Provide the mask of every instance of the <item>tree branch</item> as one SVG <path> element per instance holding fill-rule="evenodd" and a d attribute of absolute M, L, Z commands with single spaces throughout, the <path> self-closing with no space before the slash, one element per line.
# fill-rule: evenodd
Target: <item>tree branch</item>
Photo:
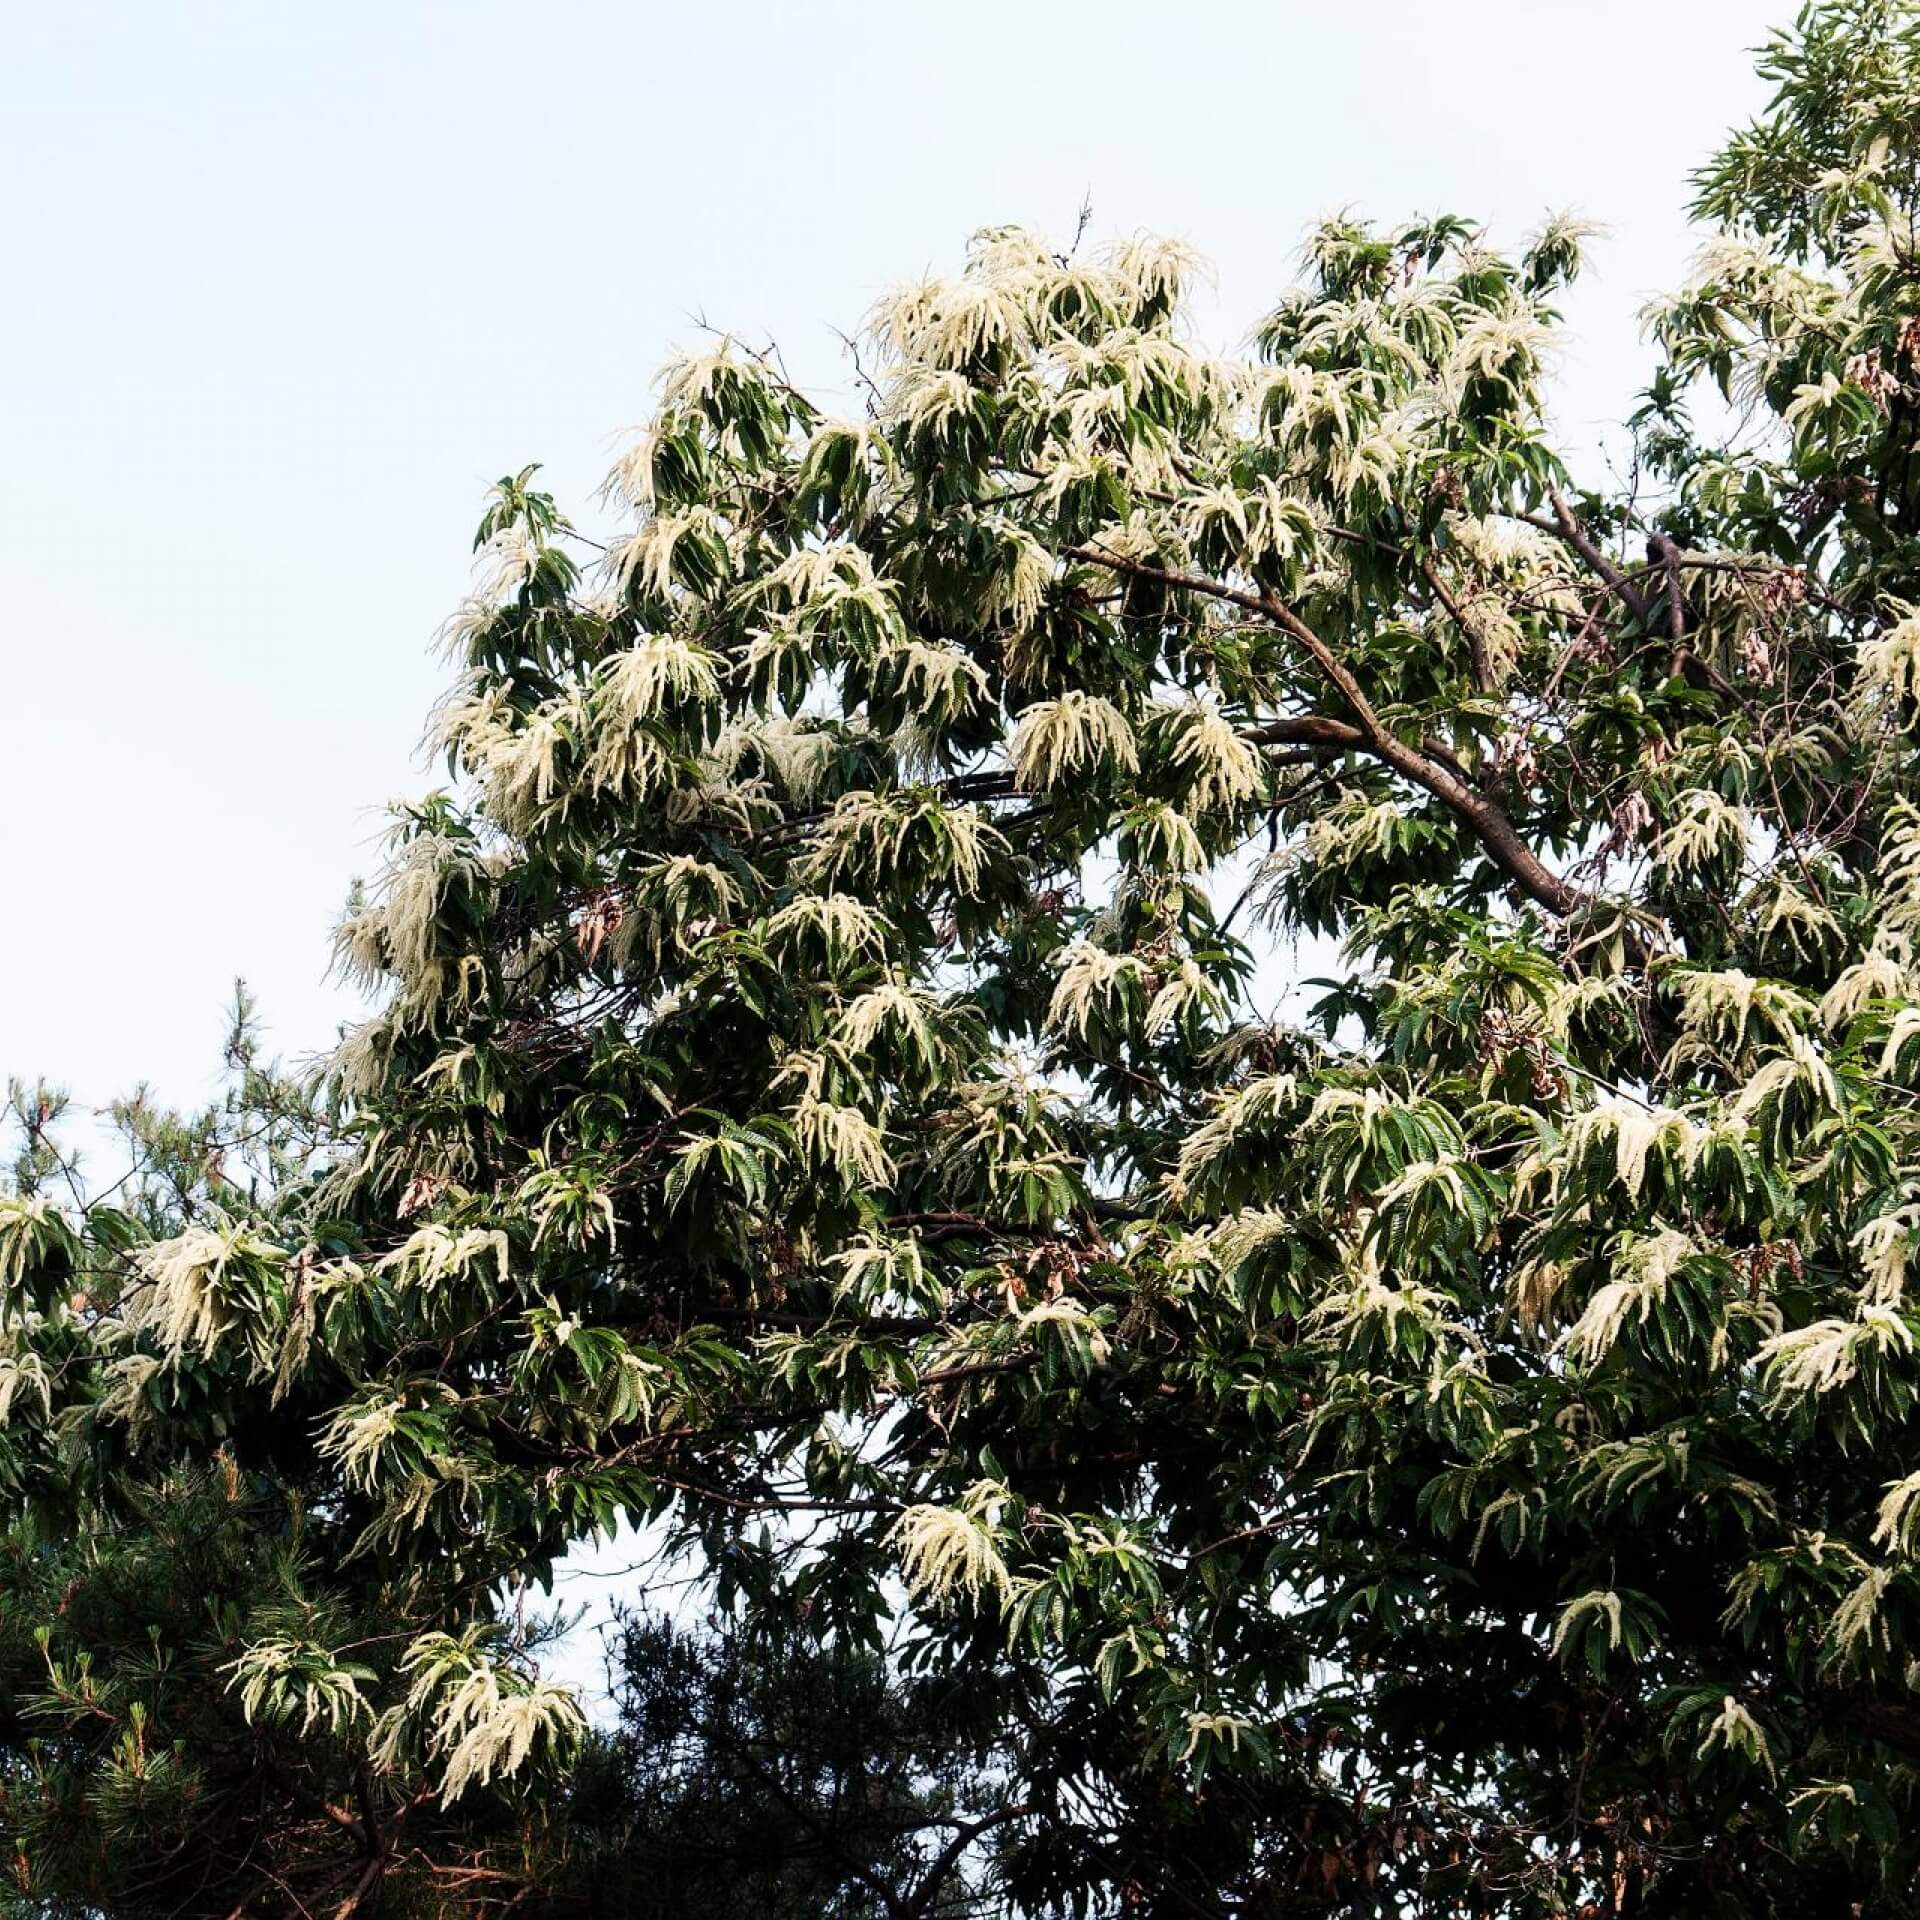
<path fill-rule="evenodd" d="M 1557 488 L 1548 490 L 1554 518 L 1550 521 L 1530 514 L 1517 515 L 1520 520 L 1553 534 L 1574 550 L 1588 566 L 1625 604 L 1638 622 L 1644 626 L 1648 618 L 1647 598 L 1631 583 L 1628 575 L 1600 549 L 1577 519 L 1564 497 Z"/>
<path fill-rule="evenodd" d="M 1440 578 L 1430 560 L 1422 558 L 1421 569 L 1429 588 L 1468 643 L 1472 679 L 1476 690 L 1484 692 L 1492 689 L 1492 673 L 1484 641 L 1467 619 L 1462 608 Z"/>
<path fill-rule="evenodd" d="M 1015 1803 L 1003 1807 L 961 1827 L 930 1865 L 905 1910 L 915 1915 L 931 1913 L 942 1884 L 969 1847 L 979 1838 L 994 1827 L 1025 1816 L 1032 1810 L 1023 1803 Z"/>
<path fill-rule="evenodd" d="M 1067 557 L 1224 601 L 1259 615 L 1297 641 L 1357 716 L 1358 726 L 1343 730 L 1343 743 L 1368 753 L 1438 799 L 1475 834 L 1491 859 L 1525 894 L 1557 916 L 1566 917 L 1592 903 L 1593 896 L 1573 886 L 1549 869 L 1533 852 L 1499 806 L 1432 755 L 1406 745 L 1382 721 L 1354 675 L 1322 637 L 1283 602 L 1269 594 L 1245 592 L 1204 576 L 1165 569 L 1095 547 L 1078 546 L 1066 549 Z M 1342 723 L 1308 717 L 1315 728 L 1342 727 Z M 1302 726 L 1309 721 L 1273 722 L 1274 726 Z"/>

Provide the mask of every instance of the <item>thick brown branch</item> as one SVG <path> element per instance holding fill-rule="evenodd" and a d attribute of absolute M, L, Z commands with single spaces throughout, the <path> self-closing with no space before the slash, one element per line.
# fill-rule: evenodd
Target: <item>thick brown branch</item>
<path fill-rule="evenodd" d="M 904 1911 L 916 1915 L 932 1914 L 937 1910 L 946 1881 L 968 1848 L 993 1828 L 1027 1815 L 1031 1810 L 1026 1803 L 1008 1804 L 960 1827 L 930 1865 Z"/>
<path fill-rule="evenodd" d="M 1558 489 L 1549 489 L 1549 498 L 1553 508 L 1552 521 L 1532 515 L 1517 516 L 1527 523 L 1554 534 L 1575 551 L 1588 566 L 1625 604 L 1638 622 L 1644 626 L 1648 617 L 1648 604 L 1645 596 L 1631 582 L 1625 571 L 1602 551 L 1583 527 Z"/>
<path fill-rule="evenodd" d="M 1920 1714 L 1903 1704 L 1863 1695 L 1845 1697 L 1842 1725 L 1849 1724 L 1872 1739 L 1885 1744 L 1909 1759 L 1920 1759 Z"/>
<path fill-rule="evenodd" d="M 1686 629 L 1686 602 L 1681 576 L 1681 552 L 1674 543 L 1658 532 L 1648 537 L 1647 550 L 1650 570 L 1658 570 L 1663 576 L 1666 590 L 1668 634 L 1677 649 L 1684 640 Z"/>
<path fill-rule="evenodd" d="M 1242 730 L 1241 737 L 1255 746 L 1304 744 L 1353 751 L 1366 750 L 1367 738 L 1358 728 L 1330 717 L 1308 715 L 1282 717 Z"/>
<path fill-rule="evenodd" d="M 1243 591 L 1207 577 L 1162 568 L 1096 547 L 1068 548 L 1067 557 L 1224 601 L 1261 616 L 1297 641 L 1357 716 L 1351 747 L 1370 754 L 1437 799 L 1474 833 L 1491 859 L 1527 895 L 1556 915 L 1567 916 L 1590 904 L 1592 897 L 1557 876 L 1535 855 L 1501 808 L 1438 759 L 1403 742 L 1382 722 L 1355 676 L 1329 645 L 1286 604 L 1271 595 Z M 1301 725 L 1298 720 L 1270 725 Z"/>
<path fill-rule="evenodd" d="M 1679 547 L 1658 532 L 1649 535 L 1647 549 L 1650 567 L 1660 570 L 1664 578 L 1668 635 L 1671 645 L 1669 673 L 1677 677 L 1683 672 L 1689 651 L 1686 642 L 1687 609 L 1681 574 L 1681 557 Z"/>
<path fill-rule="evenodd" d="M 1431 591 L 1467 642 L 1473 683 L 1477 691 L 1490 691 L 1494 680 L 1484 640 L 1467 618 L 1463 609 L 1445 585 L 1430 561 L 1423 559 L 1421 564 L 1423 575 Z"/>

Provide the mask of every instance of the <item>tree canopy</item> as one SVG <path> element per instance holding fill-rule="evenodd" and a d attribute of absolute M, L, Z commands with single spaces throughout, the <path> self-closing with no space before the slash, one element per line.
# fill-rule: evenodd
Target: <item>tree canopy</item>
<path fill-rule="evenodd" d="M 1465 218 L 1323 224 L 1245 358 L 1210 351 L 1188 319 L 1189 253 L 1148 237 L 1085 253 L 1006 227 L 881 305 L 859 341 L 855 417 L 832 418 L 740 339 L 675 363 L 607 490 L 621 527 L 590 538 L 524 468 L 490 499 L 433 729 L 449 785 L 397 812 L 388 869 L 343 920 L 338 953 L 373 1003 L 310 1089 L 249 1066 L 236 1109 L 274 1154 L 252 1191 L 177 1131 L 151 1150 L 186 1172 L 133 1208 L 65 1196 L 43 1112 L 0 1220 L 3 1785 L 21 1903 L 209 1915 L 582 1899 L 580 1785 L 606 1753 L 515 1610 L 572 1546 L 628 1522 L 700 1570 L 740 1659 L 794 1647 L 967 1701 L 971 1782 L 929 1798 L 930 1758 L 886 1777 L 930 1842 L 890 1878 L 871 1835 L 850 1910 L 1273 1913 L 1910 1913 L 1920 1861 L 1920 1359 L 1906 1278 L 1920 1207 L 1920 18 L 1892 0 L 1830 0 L 1763 53 L 1776 97 L 1695 182 L 1710 239 L 1689 285 L 1650 314 L 1656 361 L 1620 485 L 1577 485 L 1546 415 L 1559 295 L 1580 267 L 1583 227 L 1562 217 L 1511 253 Z M 947 1834 L 966 1873 L 926 1880 Z"/>

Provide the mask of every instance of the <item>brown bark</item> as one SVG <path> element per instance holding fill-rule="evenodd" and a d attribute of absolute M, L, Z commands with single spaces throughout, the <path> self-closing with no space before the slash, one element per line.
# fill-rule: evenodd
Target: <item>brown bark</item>
<path fill-rule="evenodd" d="M 1474 834 L 1491 859 L 1527 896 L 1562 918 L 1591 903 L 1592 897 L 1555 874 L 1534 853 L 1499 806 L 1430 753 L 1409 746 L 1383 724 L 1354 675 L 1323 638 L 1283 602 L 1270 594 L 1247 592 L 1203 576 L 1162 568 L 1094 547 L 1068 548 L 1066 556 L 1170 587 L 1215 598 L 1257 615 L 1297 641 L 1356 716 L 1354 724 L 1319 715 L 1265 723 L 1258 732 L 1277 741 L 1294 738 L 1344 745 L 1375 758 L 1440 801 Z M 1276 728 L 1302 729 L 1295 733 L 1273 733 Z"/>

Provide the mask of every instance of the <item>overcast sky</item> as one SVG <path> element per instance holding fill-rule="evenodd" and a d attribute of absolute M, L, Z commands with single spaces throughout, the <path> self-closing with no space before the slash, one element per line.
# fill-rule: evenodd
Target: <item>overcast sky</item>
<path fill-rule="evenodd" d="M 617 429 L 642 417 L 662 356 L 698 339 L 697 317 L 781 345 L 803 379 L 842 382 L 837 340 L 893 282 L 954 263 L 971 229 L 1017 220 L 1066 236 L 1090 194 L 1097 238 L 1144 227 L 1181 234 L 1218 265 L 1206 331 L 1231 345 L 1288 281 L 1303 229 L 1323 211 L 1470 213 L 1515 240 L 1552 207 L 1574 206 L 1612 228 L 1575 300 L 1558 392 L 1566 442 L 1587 447 L 1645 379 L 1635 311 L 1685 269 L 1684 179 L 1726 124 L 1759 104 L 1745 51 L 1789 6 L 1742 0 L 1162 0 L 711 0 L 704 6 L 553 0 L 540 4 L 15 3 L 0 7 L 0 171 L 9 298 L 0 304 L 0 714 L 15 813 L 0 941 L 0 1070 L 48 1073 L 98 1101 L 144 1077 L 182 1101 L 209 1089 L 230 977 L 248 976 L 286 1053 L 322 1047 L 351 1002 L 323 979 L 329 931 L 349 876 L 372 868 L 382 802 L 431 781 L 413 754 L 443 670 L 428 654 L 433 629 L 464 588 L 468 537 L 492 477 L 541 459 L 566 504 L 586 510 Z"/>

